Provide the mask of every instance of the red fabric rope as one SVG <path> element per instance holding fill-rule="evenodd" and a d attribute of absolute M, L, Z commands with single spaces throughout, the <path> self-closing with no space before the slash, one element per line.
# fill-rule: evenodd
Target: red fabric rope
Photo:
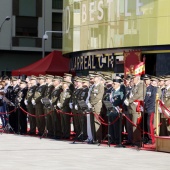
<path fill-rule="evenodd" d="M 15 109 L 9 112 L 0 112 L 0 114 L 4 115 L 7 114 L 11 114 L 11 113 L 16 111 L 18 109 Z"/>
<path fill-rule="evenodd" d="M 163 104 L 161 100 L 158 100 L 160 107 L 165 109 L 166 110 L 170 113 L 170 110 Z M 170 117 L 168 117 L 164 112 L 166 111 L 162 110 L 162 114 L 163 113 L 165 117 L 169 119 Z"/>
<path fill-rule="evenodd" d="M 144 131 L 135 124 L 124 114 L 122 115 L 134 126 L 140 130 L 143 134 L 147 134 L 151 136 L 154 136 L 155 138 L 159 138 L 159 136 L 156 136 Z"/>
<path fill-rule="evenodd" d="M 58 110 L 56 108 L 56 112 L 62 114 L 64 114 L 72 116 L 81 116 L 89 114 L 92 114 L 89 112 L 81 114 L 73 114 L 72 112 L 70 113 L 64 112 L 60 110 Z"/>
<path fill-rule="evenodd" d="M 36 116 L 38 115 L 34 115 L 26 111 L 21 107 L 20 108 L 22 111 L 30 116 L 35 117 L 44 117 L 52 113 L 53 111 L 48 112 L 47 114 L 40 115 Z"/>
<path fill-rule="evenodd" d="M 119 119 L 119 116 L 117 116 L 117 118 L 112 122 L 110 124 L 107 123 L 105 123 L 103 119 L 102 120 L 100 120 L 102 118 L 97 114 L 96 113 L 93 113 L 96 118 L 102 124 L 106 126 L 113 125 Z M 103 121 L 102 120 L 103 120 Z"/>

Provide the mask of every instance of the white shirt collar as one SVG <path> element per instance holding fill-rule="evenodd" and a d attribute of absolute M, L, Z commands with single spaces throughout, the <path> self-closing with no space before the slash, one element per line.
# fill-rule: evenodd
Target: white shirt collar
<path fill-rule="evenodd" d="M 119 86 L 117 89 L 114 90 L 116 91 L 120 90 L 120 88 Z"/>

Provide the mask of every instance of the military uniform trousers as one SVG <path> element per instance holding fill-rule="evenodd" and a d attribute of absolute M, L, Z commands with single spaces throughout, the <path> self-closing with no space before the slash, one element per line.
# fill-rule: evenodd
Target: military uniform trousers
<path fill-rule="evenodd" d="M 12 106 L 8 106 L 9 110 L 8 108 L 8 112 L 12 111 L 14 112 L 10 113 L 9 116 L 9 123 L 13 129 L 16 134 L 18 131 L 18 114 L 17 110 L 15 111 L 13 111 L 14 109 L 16 108 Z"/>
<path fill-rule="evenodd" d="M 36 123 L 38 128 L 38 132 L 41 134 L 43 134 L 45 130 L 45 117 L 43 116 L 41 117 L 36 117 Z M 36 102 L 35 109 L 36 116 L 44 115 L 44 111 L 43 106 L 41 103 L 41 102 L 37 103 Z"/>
<path fill-rule="evenodd" d="M 112 142 L 116 143 L 114 144 L 119 144 L 120 140 L 120 134 L 121 136 L 120 132 L 121 134 L 120 130 L 120 126 L 119 128 L 120 124 L 120 119 L 119 119 L 113 124 L 109 125 L 109 130 L 108 134 L 110 134 L 112 139 Z M 110 123 L 114 122 L 117 118 L 119 116 L 117 111 L 115 109 L 113 112 L 109 112 L 108 114 L 109 118 L 108 116 L 109 120 L 109 124 Z"/>
<path fill-rule="evenodd" d="M 61 117 L 61 121 L 62 135 L 63 138 L 70 138 L 70 128 L 71 130 L 70 125 L 71 116 L 66 114 L 61 113 L 60 115 Z M 64 112 L 67 112 L 63 110 L 61 110 Z M 69 113 L 68 111 L 67 113 Z"/>
<path fill-rule="evenodd" d="M 154 115 L 156 115 L 152 112 L 153 113 L 147 113 L 147 126 L 149 135 L 147 136 L 149 136 L 149 140 L 152 140 L 152 143 L 155 143 L 154 130 Z"/>
<path fill-rule="evenodd" d="M 128 142 L 131 143 L 132 143 L 139 146 L 141 145 L 141 137 L 140 124 L 137 124 L 138 118 L 139 118 L 139 114 L 136 112 L 135 112 L 131 114 L 129 112 L 126 116 L 137 126 L 134 126 L 130 123 L 132 122 L 127 121 L 127 126 L 128 138 Z"/>
<path fill-rule="evenodd" d="M 74 126 L 75 124 L 76 134 L 77 136 L 81 134 L 82 132 L 83 134 L 83 139 L 86 139 L 87 137 L 87 120 L 85 112 L 83 115 L 83 112 L 79 110 L 73 110 L 73 118 L 75 122 Z"/>
<path fill-rule="evenodd" d="M 92 114 L 87 114 L 86 118 L 87 120 L 87 136 L 89 141 L 92 141 L 93 139 L 92 131 L 91 124 L 91 120 Z"/>
<path fill-rule="evenodd" d="M 29 116 L 30 127 L 30 131 L 28 132 L 32 133 L 36 133 L 36 118 L 33 116 Z M 33 104 L 29 105 L 28 103 L 27 108 L 27 110 L 30 114 L 35 115 L 35 108 L 31 105 Z"/>
<path fill-rule="evenodd" d="M 60 113 L 58 113 L 54 108 L 53 111 L 51 115 L 52 117 L 52 126 L 54 134 L 55 139 L 56 138 L 60 138 L 62 135 L 61 124 L 61 120 Z"/>
<path fill-rule="evenodd" d="M 23 134 L 27 133 L 27 115 L 19 108 L 17 109 L 18 113 L 18 118 L 19 116 L 18 125 L 18 132 L 22 133 L 20 134 L 25 133 Z M 23 109 L 27 111 L 26 107 L 23 107 L 21 106 Z"/>
<path fill-rule="evenodd" d="M 161 117 L 160 120 L 161 124 L 162 123 L 160 127 L 160 136 L 170 136 L 170 119 L 167 119 L 163 114 L 163 112 L 160 117 Z"/>
<path fill-rule="evenodd" d="M 54 133 L 52 123 L 52 109 L 50 108 L 45 108 L 44 106 L 44 114 L 47 114 L 45 118 L 46 120 L 46 126 L 48 133 L 48 135 L 52 136 L 50 137 L 54 136 Z"/>
<path fill-rule="evenodd" d="M 101 122 L 97 121 L 99 120 L 93 115 L 96 114 L 99 116 L 100 116 L 101 106 L 102 108 L 102 102 L 98 102 L 97 104 L 93 106 L 93 112 L 94 114 L 91 114 L 90 121 L 91 119 L 91 124 L 93 139 L 95 141 L 101 142 L 102 138 L 102 127 Z"/>

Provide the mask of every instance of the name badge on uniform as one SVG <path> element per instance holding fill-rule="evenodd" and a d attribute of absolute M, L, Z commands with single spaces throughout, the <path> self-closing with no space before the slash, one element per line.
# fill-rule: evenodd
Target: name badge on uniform
<path fill-rule="evenodd" d="M 150 91 L 146 93 L 148 94 L 146 95 L 151 96 L 151 92 Z"/>

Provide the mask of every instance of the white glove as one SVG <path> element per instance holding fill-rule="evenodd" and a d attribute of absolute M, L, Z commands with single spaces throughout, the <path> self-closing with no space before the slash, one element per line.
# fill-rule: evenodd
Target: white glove
<path fill-rule="evenodd" d="M 75 110 L 78 110 L 78 106 L 76 104 L 75 106 Z"/>
<path fill-rule="evenodd" d="M 28 101 L 25 99 L 24 101 L 25 105 L 28 105 Z"/>
<path fill-rule="evenodd" d="M 32 98 L 32 104 L 35 105 L 36 105 L 34 98 L 33 100 Z"/>
<path fill-rule="evenodd" d="M 52 106 L 52 100 L 49 100 L 49 101 Z"/>
<path fill-rule="evenodd" d="M 144 110 L 143 106 L 140 106 L 141 112 L 145 111 Z"/>
<path fill-rule="evenodd" d="M 93 106 L 89 103 L 87 103 L 88 108 L 91 109 L 92 107 Z"/>
<path fill-rule="evenodd" d="M 73 105 L 74 104 L 70 103 L 69 104 L 70 109 L 73 109 Z"/>
<path fill-rule="evenodd" d="M 158 112 L 161 113 L 162 113 L 162 111 L 161 107 L 158 107 Z"/>
<path fill-rule="evenodd" d="M 124 103 L 126 106 L 129 106 L 129 102 L 127 98 L 126 100 L 125 98 Z"/>
<path fill-rule="evenodd" d="M 57 103 L 57 105 L 60 109 L 61 107 L 61 103 Z"/>
<path fill-rule="evenodd" d="M 41 103 L 44 104 L 42 99 L 41 98 Z"/>

